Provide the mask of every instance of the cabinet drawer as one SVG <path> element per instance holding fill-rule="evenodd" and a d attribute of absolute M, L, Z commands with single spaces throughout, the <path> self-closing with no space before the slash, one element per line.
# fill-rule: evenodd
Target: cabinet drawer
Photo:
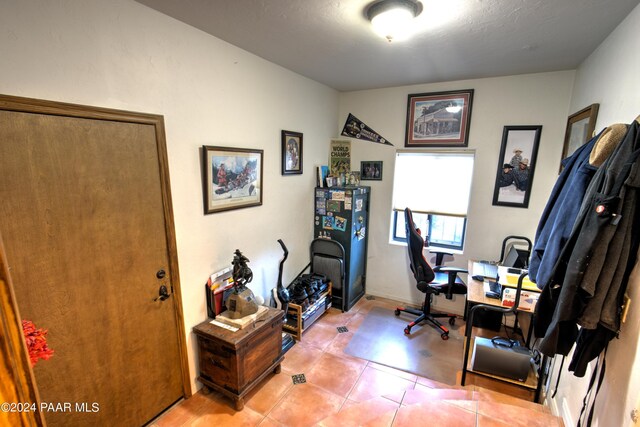
<path fill-rule="evenodd" d="M 199 349 L 199 359 L 201 376 L 226 388 L 232 390 L 237 391 L 237 361 L 236 354 L 234 350 L 217 342 L 206 339 L 202 337 L 198 337 Z"/>

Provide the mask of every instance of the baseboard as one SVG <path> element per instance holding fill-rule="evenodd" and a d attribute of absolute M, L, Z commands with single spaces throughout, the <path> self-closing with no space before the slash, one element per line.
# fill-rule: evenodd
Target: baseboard
<path fill-rule="evenodd" d="M 410 301 L 406 299 L 402 298 L 397 295 L 392 295 L 380 292 L 367 292 L 366 295 L 383 298 L 398 302 L 419 308 L 421 306 L 423 301 Z M 464 314 L 464 303 L 462 309 L 441 306 L 437 304 L 431 304 L 434 311 L 448 312 L 462 317 Z"/>
<path fill-rule="evenodd" d="M 565 426 L 573 426 L 575 425 L 572 418 L 570 409 L 567 402 L 567 399 L 563 397 L 562 400 L 562 405 L 561 409 L 558 405 L 558 399 L 552 398 L 548 395 L 545 401 L 546 405 L 550 408 L 552 415 L 562 418 Z"/>
<path fill-rule="evenodd" d="M 563 397 L 562 402 L 562 409 L 563 409 L 561 414 L 557 414 L 563 419 L 565 426 L 571 426 L 575 425 L 571 416 L 571 411 L 569 407 L 568 406 L 567 399 Z"/>
<path fill-rule="evenodd" d="M 375 292 L 371 292 L 367 291 L 366 296 L 370 296 L 382 298 L 394 301 L 401 303 L 408 304 L 406 305 L 420 306 L 421 303 L 415 303 L 417 302 L 407 300 L 403 298 L 400 298 L 396 295 L 390 295 L 383 293 Z"/>

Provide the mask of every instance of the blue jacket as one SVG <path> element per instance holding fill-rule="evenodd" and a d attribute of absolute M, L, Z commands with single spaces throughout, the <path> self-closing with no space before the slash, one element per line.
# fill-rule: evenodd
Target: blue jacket
<path fill-rule="evenodd" d="M 569 157 L 563 160 L 564 169 L 559 176 L 544 210 L 537 229 L 529 266 L 529 277 L 541 289 L 547 284 L 554 266 L 560 255 L 561 251 L 570 235 L 588 185 L 596 172 L 597 168 L 589 164 L 589 156 L 602 131 L 587 143 L 580 147 Z"/>

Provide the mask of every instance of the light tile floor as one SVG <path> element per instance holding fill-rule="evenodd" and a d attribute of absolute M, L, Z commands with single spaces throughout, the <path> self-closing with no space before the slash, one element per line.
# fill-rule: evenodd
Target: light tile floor
<path fill-rule="evenodd" d="M 245 398 L 245 408 L 235 412 L 233 402 L 216 392 L 205 394 L 201 392 L 177 404 L 153 422 L 151 427 L 180 426 L 322 426 L 412 426 L 427 422 L 431 427 L 446 426 L 484 427 L 501 426 L 561 426 L 559 419 L 550 415 L 547 408 L 509 396 L 484 390 L 477 392 L 475 387 L 454 387 L 348 355 L 343 350 L 372 307 L 386 307 L 392 312 L 397 303 L 379 298 L 370 300 L 363 298 L 347 313 L 332 308 L 318 320 L 286 354 L 280 374 L 271 374 Z M 294 385 L 291 376 L 305 373 L 306 383 Z M 338 334 L 337 326 L 347 326 L 348 332 Z"/>

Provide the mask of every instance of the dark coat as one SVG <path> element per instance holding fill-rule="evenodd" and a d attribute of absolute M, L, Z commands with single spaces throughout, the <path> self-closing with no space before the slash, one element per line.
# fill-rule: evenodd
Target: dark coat
<path fill-rule="evenodd" d="M 597 169 L 589 164 L 589 156 L 596 142 L 602 133 L 602 132 L 579 148 L 569 157 L 563 160 L 563 169 L 554 187 L 540 220 L 534 241 L 534 245 L 529 265 L 529 277 L 541 289 L 547 284 L 553 268 L 560 254 L 570 235 L 587 188 Z"/>
<path fill-rule="evenodd" d="M 588 363 L 602 351 L 610 339 L 616 335 L 620 326 L 621 303 L 631 270 L 635 262 L 640 238 L 637 233 L 639 224 L 636 206 L 640 189 L 640 124 L 634 121 L 623 140 L 596 173 L 586 193 L 572 233 L 555 266 L 548 284 L 543 290 L 536 311 L 535 330 L 537 336 L 543 336 L 538 349 L 545 355 L 567 354 L 577 339 L 576 349 L 570 367 L 577 376 L 583 376 Z M 578 335 L 578 323 L 583 326 Z"/>

